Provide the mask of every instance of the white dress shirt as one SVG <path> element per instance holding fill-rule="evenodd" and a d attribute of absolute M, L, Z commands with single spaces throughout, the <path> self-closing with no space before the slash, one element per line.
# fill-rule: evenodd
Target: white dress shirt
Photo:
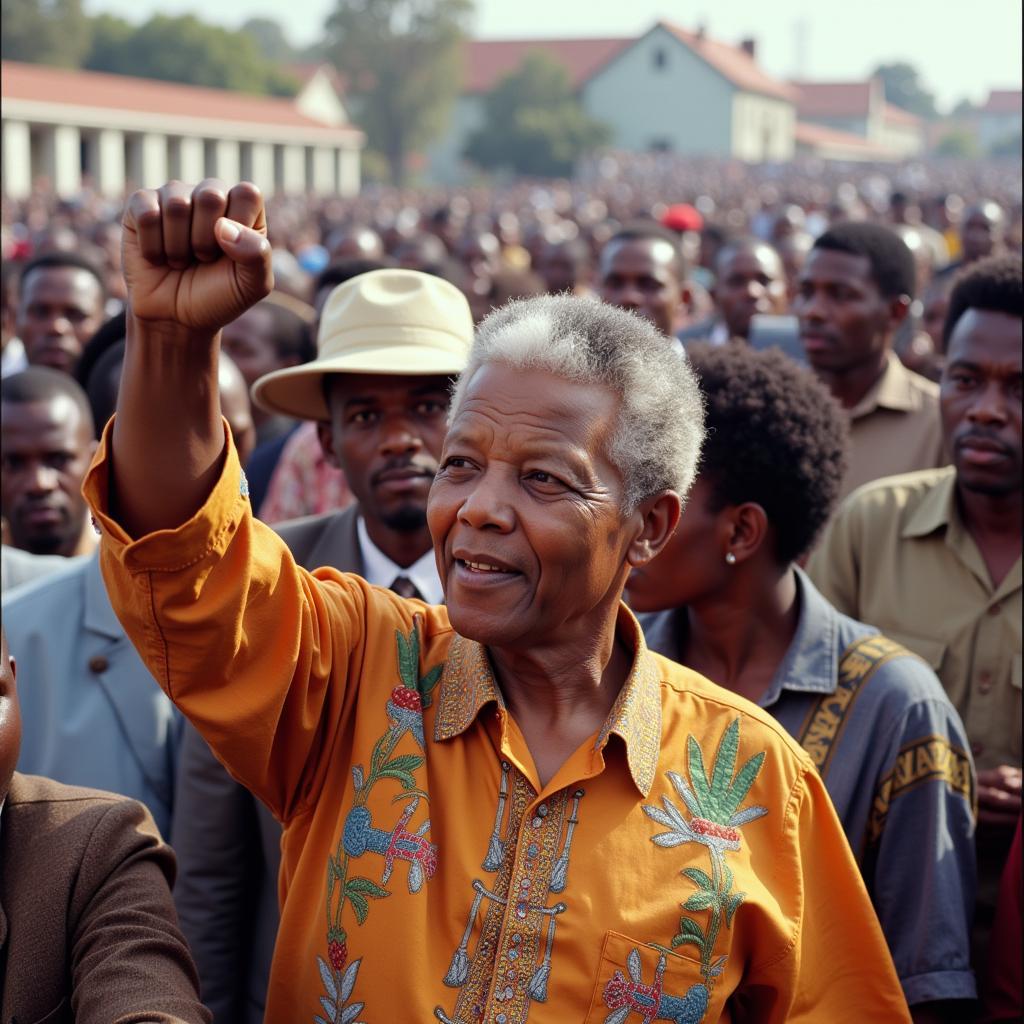
<path fill-rule="evenodd" d="M 430 604 L 440 604 L 444 602 L 443 588 L 437 573 L 433 549 L 429 550 L 410 566 L 404 568 L 396 564 L 375 545 L 369 536 L 364 519 L 360 516 L 357 522 L 357 534 L 363 560 L 364 578 L 371 584 L 389 589 L 397 576 L 404 576 L 411 580 L 425 601 Z"/>

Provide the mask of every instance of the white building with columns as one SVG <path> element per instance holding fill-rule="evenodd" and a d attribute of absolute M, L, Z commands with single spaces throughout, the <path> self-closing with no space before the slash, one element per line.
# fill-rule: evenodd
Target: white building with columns
<path fill-rule="evenodd" d="M 0 67 L 2 102 L 2 192 L 12 199 L 28 195 L 35 181 L 44 177 L 59 196 L 72 198 L 81 191 L 84 177 L 98 193 L 116 198 L 137 187 L 155 187 L 174 177 L 191 184 L 211 175 L 228 181 L 253 180 L 265 193 L 354 195 L 360 188 L 360 152 L 366 137 L 350 123 L 339 96 L 328 85 L 326 74 L 313 74 L 295 99 L 253 95 L 140 78 L 4 61 Z"/>

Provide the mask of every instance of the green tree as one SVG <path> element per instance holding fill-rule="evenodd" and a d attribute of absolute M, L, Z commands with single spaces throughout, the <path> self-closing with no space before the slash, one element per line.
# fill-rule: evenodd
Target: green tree
<path fill-rule="evenodd" d="M 265 59 L 276 64 L 294 63 L 297 59 L 297 51 L 288 40 L 283 28 L 277 21 L 267 18 L 254 17 L 247 20 L 241 27 L 240 32 L 251 37 L 256 44 L 259 51 Z"/>
<path fill-rule="evenodd" d="M 894 62 L 878 65 L 872 76 L 882 80 L 886 98 L 889 102 L 922 118 L 931 119 L 936 116 L 935 96 L 927 89 L 921 80 L 917 70 L 907 62 Z"/>
<path fill-rule="evenodd" d="M 338 0 L 326 23 L 327 53 L 345 79 L 355 119 L 366 132 L 369 144 L 387 158 L 393 183 L 404 183 L 408 155 L 437 135 L 442 128 L 458 91 L 460 79 L 459 54 L 473 11 L 472 0 Z"/>
<path fill-rule="evenodd" d="M 979 149 L 976 139 L 970 132 L 963 129 L 953 129 L 936 142 L 933 152 L 935 156 L 965 159 L 973 159 L 980 155 Z"/>
<path fill-rule="evenodd" d="M 83 10 L 81 0 L 2 0 L 0 20 L 0 55 L 3 59 L 47 64 L 55 66 L 74 68 L 79 66 L 90 45 L 90 20 Z"/>
<path fill-rule="evenodd" d="M 542 53 L 529 53 L 518 70 L 503 79 L 485 99 L 483 125 L 468 140 L 464 155 L 485 169 L 508 169 L 521 174 L 540 176 L 563 176 L 570 173 L 579 156 L 609 141 L 608 126 L 589 117 L 573 92 L 566 69 Z"/>
<path fill-rule="evenodd" d="M 112 18 L 105 27 L 98 42 L 102 44 L 89 54 L 84 66 L 88 69 L 256 93 L 293 94 L 296 87 L 294 80 L 265 60 L 251 35 L 205 24 L 193 15 L 175 17 L 156 15 L 141 26 L 126 33 Z"/>

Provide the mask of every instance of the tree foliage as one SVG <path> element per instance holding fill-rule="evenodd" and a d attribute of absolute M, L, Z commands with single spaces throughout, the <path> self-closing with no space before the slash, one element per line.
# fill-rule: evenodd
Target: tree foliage
<path fill-rule="evenodd" d="M 299 58 L 298 52 L 288 39 L 282 26 L 272 18 L 254 17 L 244 22 L 240 29 L 241 33 L 250 36 L 255 43 L 262 57 L 271 62 L 283 65 L 296 62 Z"/>
<path fill-rule="evenodd" d="M 2 57 L 7 59 L 115 73 L 259 93 L 294 94 L 298 84 L 264 55 L 253 31 L 234 31 L 206 24 L 194 16 L 172 17 L 158 15 L 141 25 L 104 13 L 91 18 L 82 11 L 82 0 L 2 0 Z M 264 24 L 264 41 L 272 39 L 273 29 Z"/>
<path fill-rule="evenodd" d="M 265 60 L 251 35 L 205 24 L 193 15 L 173 17 L 156 15 L 124 37 L 116 28 L 105 37 L 103 50 L 91 53 L 83 65 L 88 69 L 240 91 L 286 95 L 295 91 L 295 82 Z"/>
<path fill-rule="evenodd" d="M 970 131 L 963 129 L 952 129 L 936 142 L 933 152 L 936 156 L 964 159 L 970 159 L 977 158 L 980 154 L 977 140 Z"/>
<path fill-rule="evenodd" d="M 895 62 L 878 65 L 872 76 L 882 80 L 887 101 L 922 118 L 931 119 L 937 115 L 934 94 L 926 88 L 917 71 L 911 64 L 904 62 Z"/>
<path fill-rule="evenodd" d="M 81 0 L 3 0 L 0 24 L 0 54 L 4 59 L 47 64 L 54 66 L 73 68 L 78 67 L 89 49 L 91 40 L 90 20 L 83 10 Z"/>
<path fill-rule="evenodd" d="M 542 53 L 530 53 L 517 71 L 503 79 L 484 100 L 483 125 L 468 139 L 465 156 L 485 169 L 507 169 L 521 174 L 537 176 L 563 176 L 569 174 L 579 156 L 609 141 L 609 132 L 605 125 L 589 117 L 573 92 L 566 69 Z"/>
<path fill-rule="evenodd" d="M 443 127 L 459 88 L 461 47 L 473 12 L 472 0 L 339 0 L 327 21 L 327 53 L 346 81 L 349 102 L 372 147 L 386 156 L 394 183 L 403 183 L 409 154 L 435 137 Z"/>

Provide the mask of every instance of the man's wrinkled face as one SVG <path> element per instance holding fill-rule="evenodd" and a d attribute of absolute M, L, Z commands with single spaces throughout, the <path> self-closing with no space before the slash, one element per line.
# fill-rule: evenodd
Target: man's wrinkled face
<path fill-rule="evenodd" d="M 798 291 L 791 309 L 799 319 L 801 339 L 809 362 L 815 369 L 835 373 L 844 373 L 876 360 L 888 346 L 893 333 L 909 307 L 909 299 L 886 299 L 871 275 L 871 266 L 867 257 L 833 250 L 813 249 L 801 269 Z"/>
<path fill-rule="evenodd" d="M 450 395 L 450 378 L 441 376 L 372 375 L 339 373 L 331 376 L 328 395 L 332 422 L 320 425 L 320 438 L 327 457 L 342 469 L 365 517 L 392 529 L 411 531 L 425 527 L 427 497 L 438 466 L 445 434 Z"/>
<path fill-rule="evenodd" d="M 611 242 L 601 251 L 598 293 L 605 302 L 641 315 L 651 322 L 665 335 L 671 337 L 679 330 L 684 306 L 683 283 L 680 279 L 677 256 L 671 244 L 656 238 Z"/>
<path fill-rule="evenodd" d="M 726 248 L 718 259 L 714 298 L 731 337 L 748 338 L 752 316 L 756 314 L 782 315 L 787 309 L 786 281 L 780 258 L 770 246 L 763 245 L 754 247 Z"/>
<path fill-rule="evenodd" d="M 3 515 L 7 519 L 13 545 L 36 554 L 72 555 L 79 543 L 88 513 L 81 486 L 95 448 L 91 425 L 72 399 L 60 395 L 48 401 L 4 403 L 0 415 L 0 441 L 2 445 L 0 491 Z"/>
<path fill-rule="evenodd" d="M 22 283 L 17 315 L 17 332 L 25 347 L 28 362 L 33 365 L 44 365 L 68 373 L 73 371 L 85 344 L 103 322 L 103 297 L 100 284 L 94 275 L 79 267 L 41 267 L 29 273 Z"/>
<path fill-rule="evenodd" d="M 968 309 L 958 320 L 950 337 L 946 363 L 941 381 L 940 404 L 945 439 L 956 469 L 958 485 L 971 492 L 994 495 L 1019 493 L 1022 484 L 1022 321 L 1020 317 L 998 312 Z"/>
<path fill-rule="evenodd" d="M 21 737 L 21 722 L 15 682 L 15 664 L 9 653 L 6 635 L 0 626 L 0 803 L 6 798 L 14 770 L 19 756 Z"/>
<path fill-rule="evenodd" d="M 639 514 L 623 515 L 623 480 L 607 453 L 619 411 L 619 397 L 602 386 L 574 383 L 540 370 L 518 370 L 493 362 L 474 372 L 450 428 L 428 505 L 428 520 L 451 623 L 461 635 L 495 647 L 554 644 L 594 635 L 619 597 L 628 569 L 626 557 Z"/>

